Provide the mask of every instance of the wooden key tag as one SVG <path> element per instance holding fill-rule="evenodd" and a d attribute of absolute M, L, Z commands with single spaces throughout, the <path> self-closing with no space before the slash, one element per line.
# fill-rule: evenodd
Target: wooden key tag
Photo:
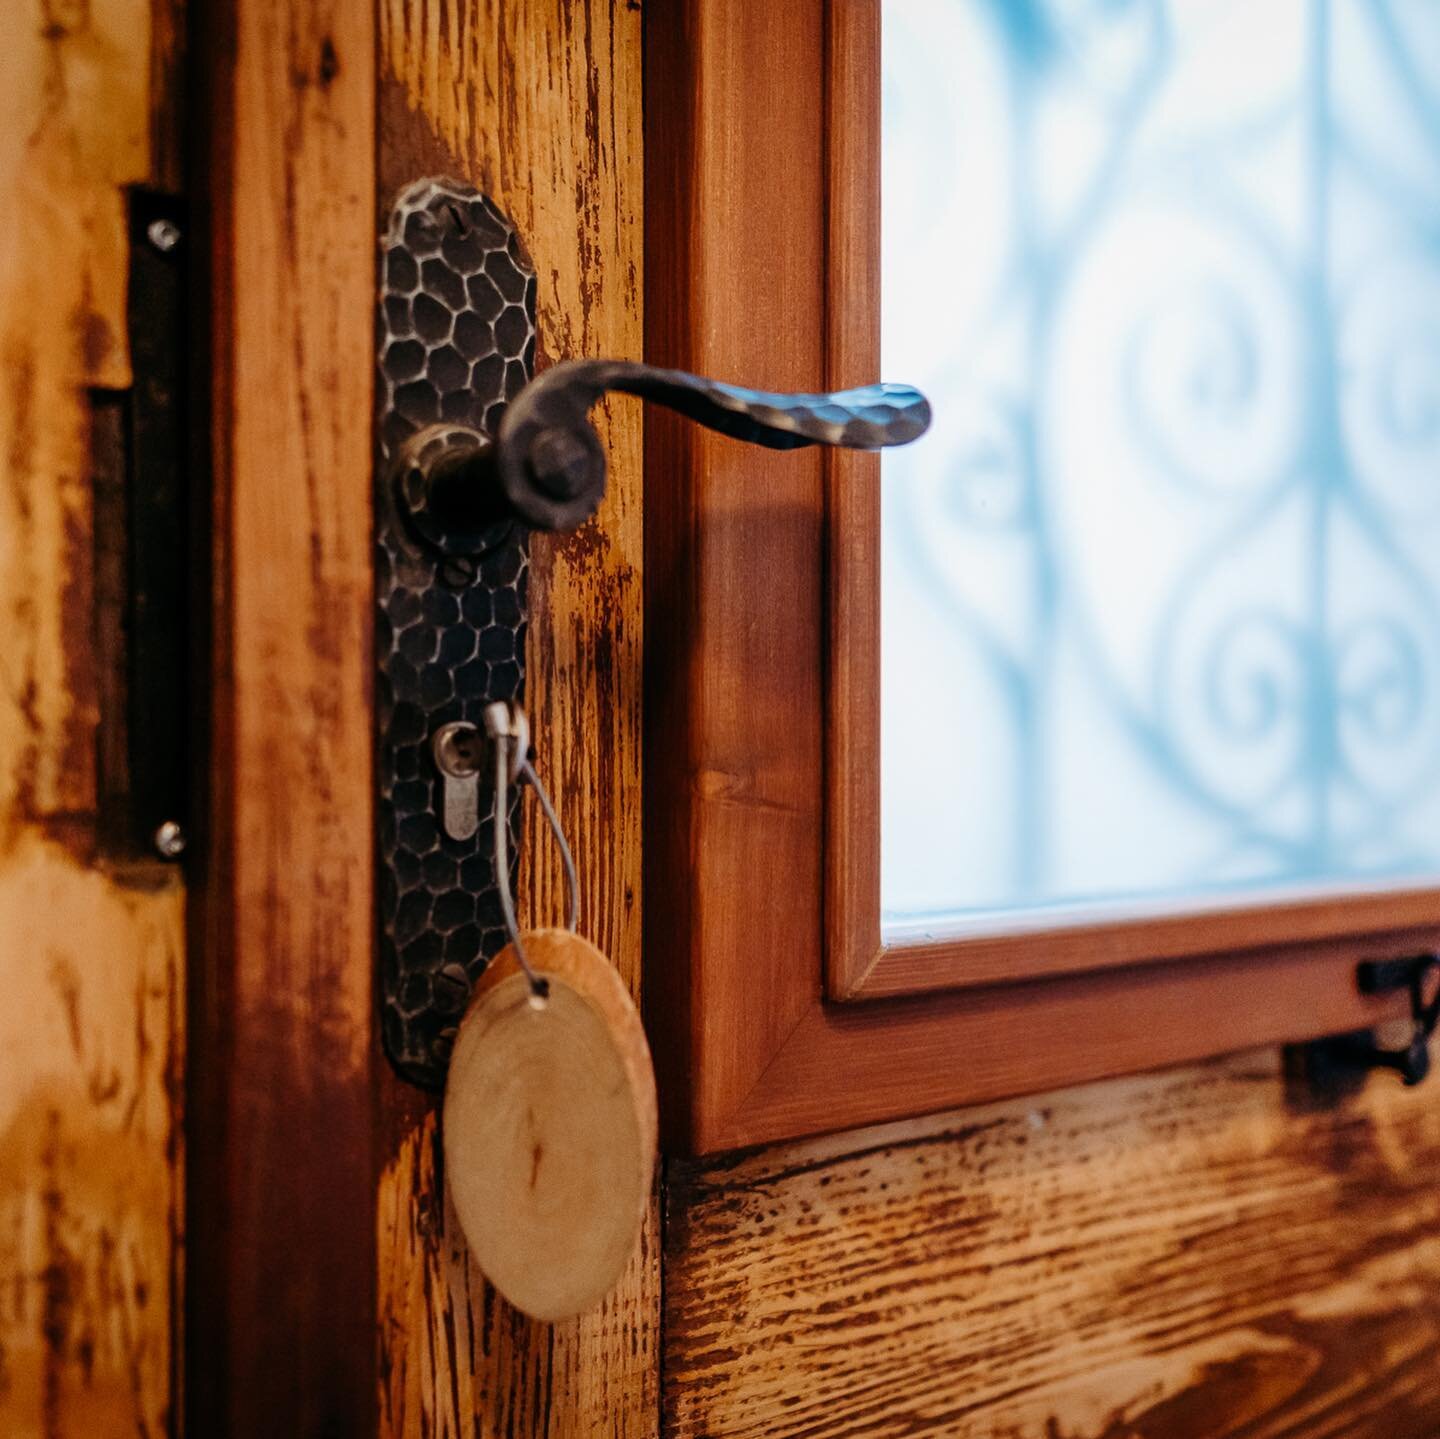
<path fill-rule="evenodd" d="M 539 999 L 510 945 L 493 960 L 478 981 L 455 1042 L 444 1099 L 443 1136 L 445 1167 L 454 1206 L 470 1248 L 487 1279 L 514 1307 L 540 1320 L 557 1320 L 592 1309 L 614 1287 L 634 1251 L 650 1198 L 657 1144 L 656 1090 L 650 1054 L 638 1012 L 616 970 L 598 948 L 567 929 L 528 931 L 523 937 L 524 953 L 549 990 Z"/>

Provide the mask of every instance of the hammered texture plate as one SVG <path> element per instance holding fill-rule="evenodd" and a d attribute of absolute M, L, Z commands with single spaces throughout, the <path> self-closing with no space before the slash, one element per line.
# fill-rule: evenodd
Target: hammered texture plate
<path fill-rule="evenodd" d="M 438 776 L 429 746 L 435 730 L 449 721 L 468 721 L 481 729 L 486 704 L 523 697 L 527 559 L 524 531 L 504 527 L 478 535 L 446 535 L 412 513 L 395 460 L 404 443 L 422 429 L 444 423 L 494 434 L 505 407 L 534 372 L 536 278 L 513 226 L 484 195 L 457 181 L 427 178 L 405 189 L 391 212 L 382 245 L 378 326 L 378 449 L 376 500 L 376 691 L 378 795 L 378 902 L 381 1024 L 384 1048 L 401 1076 L 428 1089 L 442 1086 L 457 1024 L 474 980 L 505 942 L 491 860 L 493 834 L 482 783 L 482 824 L 473 838 L 459 842 L 441 832 Z"/>

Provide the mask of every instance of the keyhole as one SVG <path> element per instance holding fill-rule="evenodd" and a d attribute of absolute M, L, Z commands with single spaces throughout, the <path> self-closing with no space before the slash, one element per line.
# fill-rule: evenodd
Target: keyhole
<path fill-rule="evenodd" d="M 452 742 L 455 757 L 458 762 L 457 768 L 472 772 L 479 769 L 479 732 L 472 729 L 460 730 L 455 734 Z"/>
<path fill-rule="evenodd" d="M 463 722 L 452 722 L 441 727 L 432 738 L 432 752 L 440 777 L 440 820 L 445 833 L 455 840 L 467 840 L 476 833 L 479 823 L 479 774 L 484 742 L 477 727 Z"/>
<path fill-rule="evenodd" d="M 480 733 L 475 726 L 461 722 L 444 725 L 436 734 L 433 741 L 434 759 L 442 774 L 454 779 L 467 779 L 478 773 L 482 749 Z"/>

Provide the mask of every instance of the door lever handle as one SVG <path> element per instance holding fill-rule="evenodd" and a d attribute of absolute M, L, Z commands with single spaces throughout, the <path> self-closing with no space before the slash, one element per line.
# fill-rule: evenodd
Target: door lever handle
<path fill-rule="evenodd" d="M 588 411 L 606 392 L 617 391 L 660 403 L 703 425 L 737 439 L 781 450 L 818 444 L 869 451 L 909 443 L 927 431 L 932 415 L 925 396 L 909 385 L 883 383 L 829 394 L 792 394 L 757 391 L 679 371 L 629 361 L 581 360 L 558 363 L 527 384 L 507 407 L 494 441 L 476 431 L 453 425 L 433 425 L 416 433 L 399 454 L 399 496 L 432 543 L 452 552 L 484 548 L 484 538 L 517 523 L 529 529 L 563 531 L 576 528 L 597 510 L 606 490 L 606 458 Z"/>

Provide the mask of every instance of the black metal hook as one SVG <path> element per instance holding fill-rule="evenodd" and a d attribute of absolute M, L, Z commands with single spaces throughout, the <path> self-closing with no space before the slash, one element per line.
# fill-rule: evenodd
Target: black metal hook
<path fill-rule="evenodd" d="M 1368 1068 L 1391 1068 L 1399 1073 L 1407 1086 L 1417 1085 L 1427 1077 L 1431 1066 L 1429 1042 L 1440 1019 L 1440 985 L 1428 1001 L 1425 996 L 1426 981 L 1440 963 L 1440 957 L 1431 952 L 1399 959 L 1363 962 L 1358 967 L 1357 980 L 1361 993 L 1380 996 L 1407 987 L 1410 996 L 1412 1033 L 1409 1044 L 1402 1050 L 1388 1050 L 1371 1041 Z"/>
<path fill-rule="evenodd" d="M 1440 1020 L 1440 985 L 1436 985 L 1430 999 L 1426 997 L 1427 983 L 1440 966 L 1440 954 L 1424 953 L 1393 959 L 1362 962 L 1357 968 L 1357 985 L 1362 994 L 1378 996 L 1408 990 L 1410 1002 L 1410 1040 L 1403 1048 L 1392 1049 L 1379 1045 L 1372 1031 L 1366 1030 L 1319 1040 L 1305 1046 L 1305 1071 L 1313 1081 L 1334 1080 L 1346 1075 L 1356 1076 L 1377 1068 L 1397 1072 L 1406 1086 L 1419 1085 L 1431 1070 L 1429 1042 Z"/>

